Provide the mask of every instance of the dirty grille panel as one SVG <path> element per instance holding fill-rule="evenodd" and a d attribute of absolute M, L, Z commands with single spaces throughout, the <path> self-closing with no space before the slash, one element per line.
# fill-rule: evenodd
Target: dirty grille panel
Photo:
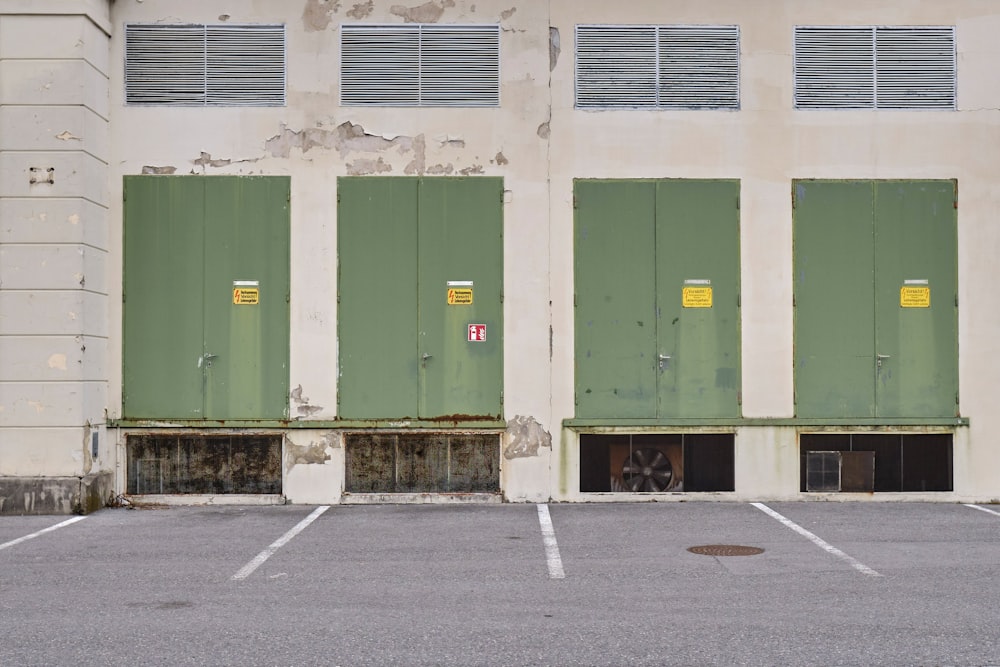
<path fill-rule="evenodd" d="M 350 493 L 444 493 L 499 492 L 500 436 L 493 434 L 394 434 L 358 433 L 346 435 L 346 473 L 345 490 Z"/>
<path fill-rule="evenodd" d="M 701 546 L 695 546 L 688 548 L 689 552 L 700 555 L 719 556 L 725 557 L 730 556 L 747 556 L 758 555 L 764 552 L 764 549 L 750 546 L 732 545 L 705 545 Z"/>
<path fill-rule="evenodd" d="M 127 436 L 127 493 L 133 494 L 281 494 L 281 435 L 258 435 L 142 434 Z"/>
<path fill-rule="evenodd" d="M 580 439 L 580 491 L 585 492 L 704 492 L 733 491 L 735 487 L 734 435 L 725 433 L 680 434 L 676 433 L 639 434 L 581 434 Z"/>

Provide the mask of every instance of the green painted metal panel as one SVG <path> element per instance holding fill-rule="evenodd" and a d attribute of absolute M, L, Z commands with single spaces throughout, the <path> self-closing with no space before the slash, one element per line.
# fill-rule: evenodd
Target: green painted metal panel
<path fill-rule="evenodd" d="M 427 178 L 420 181 L 418 216 L 418 277 L 419 293 L 418 348 L 420 356 L 420 387 L 419 414 L 421 418 L 499 417 L 502 413 L 503 344 L 502 329 L 502 209 L 503 183 L 501 178 Z M 449 290 L 472 290 L 472 304 L 449 303 Z"/>
<path fill-rule="evenodd" d="M 740 371 L 739 340 L 739 181 L 666 180 L 657 183 L 656 216 L 657 353 L 659 417 L 735 417 L 739 415 Z M 706 295 L 711 296 L 711 306 L 706 308 Z M 689 289 L 686 307 L 683 292 Z"/>
<path fill-rule="evenodd" d="M 125 176 L 124 228 L 123 414 L 130 418 L 179 418 L 198 419 L 203 417 L 203 378 L 198 363 L 203 353 L 203 326 L 202 287 L 204 280 L 204 264 L 202 255 L 204 188 L 199 179 Z"/>
<path fill-rule="evenodd" d="M 338 243 L 339 247 L 339 415 L 348 419 L 447 419 L 450 424 L 473 418 L 502 418 L 503 363 L 502 310 L 502 178 L 340 178 L 339 185 Z M 452 288 L 473 290 L 472 304 L 448 305 L 448 282 L 463 283 Z M 469 341 L 469 325 L 482 325 L 486 340 Z"/>
<path fill-rule="evenodd" d="M 289 302 L 290 298 L 289 253 L 290 234 L 289 215 L 290 179 L 286 177 L 254 177 L 220 176 L 205 179 L 204 245 L 205 277 L 204 286 L 205 356 L 205 415 L 207 419 L 280 418 L 287 416 L 289 371 Z M 258 291 L 258 304 L 234 304 L 234 289 L 254 289 L 254 282 Z"/>
<path fill-rule="evenodd" d="M 874 327 L 874 294 L 873 183 L 866 181 L 798 181 L 793 185 L 794 217 L 794 270 L 795 336 L 794 373 L 797 417 L 875 417 L 874 374 L 875 370 Z"/>
<path fill-rule="evenodd" d="M 575 371 L 576 415 L 582 418 L 630 418 L 655 417 L 657 409 L 657 374 L 655 248 L 656 188 L 654 181 L 625 181 L 577 180 L 574 185 L 575 217 Z"/>
<path fill-rule="evenodd" d="M 875 186 L 875 246 L 876 354 L 881 355 L 876 371 L 877 417 L 952 417 L 958 415 L 957 321 L 957 236 L 956 186 L 954 181 L 877 182 Z M 901 291 L 904 287 L 910 295 L 902 306 Z M 929 295 L 926 308 L 922 299 Z"/>
<path fill-rule="evenodd" d="M 419 178 L 373 178 L 345 177 L 338 179 L 338 278 L 339 416 L 354 419 L 394 418 L 416 418 L 418 411 L 417 283 L 417 207 Z"/>
<path fill-rule="evenodd" d="M 125 176 L 124 311 L 124 415 L 129 418 L 172 419 L 279 419 L 287 416 L 289 323 L 289 179 L 284 177 Z M 259 280 L 260 305 L 233 305 L 233 280 Z"/>

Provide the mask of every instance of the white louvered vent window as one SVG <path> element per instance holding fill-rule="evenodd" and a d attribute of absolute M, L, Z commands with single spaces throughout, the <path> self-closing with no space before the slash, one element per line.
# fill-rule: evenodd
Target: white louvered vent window
<path fill-rule="evenodd" d="M 341 30 L 341 104 L 345 106 L 479 107 L 499 107 L 500 70 L 499 25 L 437 25 L 411 24 L 407 25 L 342 25 Z"/>
<path fill-rule="evenodd" d="M 795 28 L 795 52 L 794 65 L 795 107 L 799 109 L 913 109 L 952 110 L 956 109 L 957 67 L 955 32 L 953 27 L 893 26 L 878 27 L 800 26 Z"/>
<path fill-rule="evenodd" d="M 579 25 L 576 29 L 576 107 L 581 108 L 609 108 L 720 109 L 739 110 L 739 26 L 601 26 Z"/>
<path fill-rule="evenodd" d="M 126 25 L 125 56 L 125 98 L 127 104 L 142 105 L 216 106 L 283 106 L 285 102 L 285 28 L 279 25 L 139 25 Z"/>

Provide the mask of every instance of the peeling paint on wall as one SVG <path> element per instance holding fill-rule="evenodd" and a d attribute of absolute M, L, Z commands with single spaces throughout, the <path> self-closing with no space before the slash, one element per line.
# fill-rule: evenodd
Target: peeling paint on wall
<path fill-rule="evenodd" d="M 483 174 L 484 172 L 483 166 L 478 164 L 474 164 L 470 166 L 462 169 L 458 173 L 464 176 L 467 176 L 475 174 Z"/>
<path fill-rule="evenodd" d="M 537 134 L 540 138 L 545 139 L 549 139 L 550 135 L 550 123 L 547 121 L 539 125 L 537 130 Z"/>
<path fill-rule="evenodd" d="M 361 158 L 346 164 L 347 174 L 353 176 L 392 172 L 392 166 L 385 162 L 381 156 L 376 160 L 365 158 Z"/>
<path fill-rule="evenodd" d="M 441 147 L 464 148 L 465 146 L 465 141 L 460 137 L 454 137 L 450 136 L 438 137 L 435 139 L 440 143 Z"/>
<path fill-rule="evenodd" d="M 332 22 L 332 14 L 338 11 L 340 6 L 340 0 L 307 0 L 303 11 L 302 18 L 304 27 L 307 32 L 314 31 L 321 31 L 327 29 Z"/>
<path fill-rule="evenodd" d="M 201 151 L 199 158 L 192 160 L 192 164 L 203 167 L 209 166 L 214 167 L 221 167 L 230 165 L 233 161 L 229 159 L 213 159 L 210 153 L 202 152 Z"/>
<path fill-rule="evenodd" d="M 437 164 L 426 168 L 426 174 L 431 175 L 449 175 L 453 173 L 455 168 L 450 163 L 446 165 Z"/>
<path fill-rule="evenodd" d="M 347 16 L 359 20 L 366 18 L 374 11 L 374 4 L 373 0 L 368 0 L 365 2 L 354 4 L 352 9 L 346 12 Z"/>
<path fill-rule="evenodd" d="M 75 140 L 79 141 L 81 139 L 67 130 L 59 134 L 54 137 L 62 141 Z"/>
<path fill-rule="evenodd" d="M 331 130 L 321 126 L 295 131 L 282 124 L 280 133 L 266 140 L 265 148 L 273 158 L 289 158 L 293 149 L 298 149 L 304 154 L 313 149 L 337 150 L 342 158 L 353 152 L 364 153 L 381 153 L 396 148 L 401 155 L 412 151 L 415 157 L 411 165 L 418 165 L 422 174 L 425 146 L 424 136 L 412 137 L 397 135 L 377 135 L 366 132 L 362 126 L 348 121 Z"/>
<path fill-rule="evenodd" d="M 390 13 L 396 16 L 403 18 L 405 23 L 434 23 L 440 20 L 446 8 L 450 8 L 455 6 L 454 0 L 441 0 L 437 2 L 430 1 L 418 6 L 410 8 L 402 5 L 393 5 L 390 9 Z"/>
<path fill-rule="evenodd" d="M 147 165 L 142 167 L 141 173 L 144 175 L 170 175 L 176 173 L 176 167 L 172 166 L 151 166 Z"/>
<path fill-rule="evenodd" d="M 290 398 L 296 405 L 296 410 L 299 416 L 310 416 L 321 411 L 324 407 L 309 405 L 309 397 L 303 397 L 303 389 L 300 383 L 297 387 L 290 392 Z"/>
<path fill-rule="evenodd" d="M 295 465 L 323 465 L 332 459 L 332 452 L 339 444 L 338 436 L 332 432 L 328 432 L 318 441 L 312 441 L 306 445 L 296 445 L 286 439 L 284 463 L 286 472 Z"/>
<path fill-rule="evenodd" d="M 60 353 L 56 353 L 49 356 L 47 363 L 48 367 L 54 369 L 64 371 L 68 370 L 66 362 L 67 358 L 65 354 Z"/>
<path fill-rule="evenodd" d="M 549 27 L 549 43 L 550 71 L 554 70 L 561 52 L 560 33 L 558 27 Z"/>
<path fill-rule="evenodd" d="M 423 133 L 413 138 L 412 143 L 412 148 L 414 155 L 413 160 L 405 167 L 404 172 L 408 175 L 416 174 L 421 175 L 425 174 L 426 156 L 426 143 Z"/>
<path fill-rule="evenodd" d="M 509 19 L 517 11 L 516 7 L 512 7 L 512 8 L 505 10 L 500 13 L 500 19 L 505 20 Z"/>
<path fill-rule="evenodd" d="M 494 161 L 497 165 L 502 166 L 506 165 L 510 162 L 505 156 L 501 150 L 495 155 Z"/>
<path fill-rule="evenodd" d="M 538 455 L 539 447 L 546 447 L 551 449 L 552 445 L 551 434 L 544 430 L 541 424 L 532 417 L 518 415 L 508 422 L 505 436 L 507 444 L 504 450 L 504 457 L 508 459 L 533 457 Z"/>

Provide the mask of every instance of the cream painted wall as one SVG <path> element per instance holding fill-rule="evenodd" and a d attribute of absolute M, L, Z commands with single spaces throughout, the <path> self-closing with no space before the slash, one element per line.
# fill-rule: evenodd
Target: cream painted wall
<path fill-rule="evenodd" d="M 995 331 L 1000 322 L 991 288 L 997 277 L 993 259 L 1000 248 L 995 179 L 1000 163 L 992 148 L 1000 138 L 1000 79 L 995 73 L 1000 6 L 987 1 L 873 3 L 861 0 L 833 3 L 797 0 L 633 3 L 607 3 L 594 0 L 552 0 L 551 22 L 562 34 L 563 55 L 552 76 L 553 119 L 551 124 L 553 325 L 558 343 L 553 361 L 553 390 L 555 421 L 573 416 L 572 260 L 572 182 L 574 178 L 739 178 L 742 182 L 741 210 L 743 411 L 745 417 L 793 417 L 792 238 L 791 180 L 801 178 L 903 179 L 914 178 L 958 178 L 959 187 L 960 380 L 962 415 L 970 418 L 968 449 L 955 444 L 955 496 L 968 497 L 994 496 L 1000 488 L 1000 453 L 990 442 L 1000 423 L 994 415 L 992 386 L 1000 368 Z M 573 109 L 573 33 L 575 24 L 739 24 L 741 45 L 741 110 L 737 112 L 612 110 L 580 111 Z M 792 38 L 794 25 L 957 25 L 959 83 L 957 112 L 794 111 Z M 737 446 L 737 496 L 746 497 L 782 496 L 790 490 L 787 475 L 761 463 L 781 455 L 797 457 L 794 428 L 741 429 Z M 569 437 L 568 450 L 556 454 L 576 462 L 575 437 Z"/>
<path fill-rule="evenodd" d="M 88 2 L 0 0 L 0 476 L 76 478 L 105 470 L 115 462 L 102 430 L 107 400 L 107 275 L 107 161 L 109 157 L 108 112 L 108 14 L 105 2 Z M 0 503 L 16 504 L 19 500 L 8 498 L 0 484 Z M 93 433 L 98 435 L 98 459 L 92 457 Z"/>

